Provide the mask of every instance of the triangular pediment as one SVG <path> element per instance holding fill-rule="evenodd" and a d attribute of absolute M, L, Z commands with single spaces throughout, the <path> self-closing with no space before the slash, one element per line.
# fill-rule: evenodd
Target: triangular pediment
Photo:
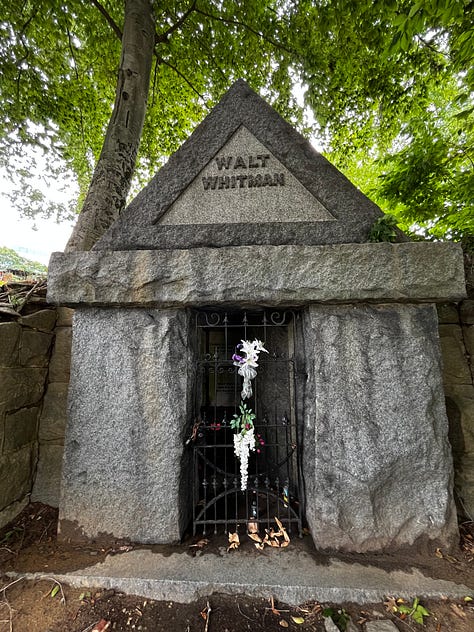
<path fill-rule="evenodd" d="M 233 135 L 222 147 L 158 221 L 159 225 L 241 223 L 336 221 L 323 204 L 297 179 L 279 159 L 244 126 L 240 126 Z"/>
<path fill-rule="evenodd" d="M 366 241 L 368 232 L 374 221 L 382 215 L 380 209 L 365 196 L 340 172 L 320 154 L 270 106 L 240 79 L 230 89 L 184 144 L 172 155 L 167 163 L 130 204 L 94 248 L 116 250 L 196 247 L 262 244 L 322 244 L 360 242 Z"/>

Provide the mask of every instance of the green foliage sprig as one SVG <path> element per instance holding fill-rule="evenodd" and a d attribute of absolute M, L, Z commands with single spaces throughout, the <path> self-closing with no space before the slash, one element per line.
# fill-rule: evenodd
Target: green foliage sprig
<path fill-rule="evenodd" d="M 233 418 L 230 422 L 231 428 L 239 432 L 244 435 L 248 431 L 254 427 L 254 420 L 256 416 L 251 409 L 247 407 L 246 403 L 241 402 L 239 408 L 241 414 L 234 414 Z"/>
<path fill-rule="evenodd" d="M 396 218 L 387 214 L 377 219 L 372 226 L 369 232 L 368 238 L 369 242 L 394 242 L 396 238 L 397 234 L 395 229 L 397 224 Z"/>
<path fill-rule="evenodd" d="M 424 618 L 430 616 L 429 611 L 425 607 L 421 605 L 418 598 L 415 598 L 411 605 L 400 604 L 397 606 L 398 612 L 407 616 L 411 618 L 415 622 L 421 625 L 424 623 Z"/>

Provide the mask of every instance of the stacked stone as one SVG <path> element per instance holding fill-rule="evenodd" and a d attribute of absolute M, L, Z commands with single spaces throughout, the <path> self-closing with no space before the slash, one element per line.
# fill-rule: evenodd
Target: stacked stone
<path fill-rule="evenodd" d="M 50 352 L 56 318 L 56 309 L 46 309 L 20 318 L 15 322 L 0 322 L 0 527 L 4 525 L 26 505 L 33 483 L 38 455 L 37 429 L 47 375 Z"/>
<path fill-rule="evenodd" d="M 37 471 L 32 493 L 31 501 L 39 501 L 57 507 L 59 503 L 59 493 L 63 453 L 64 437 L 67 415 L 67 398 L 70 370 L 72 323 L 73 310 L 66 308 L 58 308 L 58 318 L 54 332 L 55 336 L 51 357 L 44 401 L 40 417 L 38 438 L 39 444 L 39 454 Z"/>
<path fill-rule="evenodd" d="M 458 304 L 445 305 L 439 308 L 440 335 L 444 369 L 443 374 L 448 416 L 450 424 L 450 440 L 452 445 L 455 470 L 455 489 L 459 513 L 470 520 L 474 519 L 474 350 L 474 293 L 471 289 L 469 298 Z M 466 277 L 467 287 L 471 288 L 474 277 L 472 266 Z"/>

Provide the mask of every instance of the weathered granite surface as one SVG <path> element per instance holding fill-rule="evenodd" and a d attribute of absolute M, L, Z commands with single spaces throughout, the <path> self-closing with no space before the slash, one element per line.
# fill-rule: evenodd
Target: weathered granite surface
<path fill-rule="evenodd" d="M 436 311 L 433 306 L 395 305 L 377 306 L 362 305 L 358 306 L 313 306 L 308 308 L 304 332 L 307 362 L 302 466 L 307 500 L 306 515 L 315 544 L 318 548 L 361 552 L 412 545 L 420 535 L 448 546 L 457 540 L 457 529 L 452 491 L 453 474 L 442 383 Z"/>
<path fill-rule="evenodd" d="M 208 164 L 196 177 L 159 220 L 159 225 L 231 224 L 248 223 L 336 221 L 335 217 L 293 175 L 246 127 L 241 126 Z"/>
<path fill-rule="evenodd" d="M 47 299 L 52 303 L 67 305 L 149 305 L 163 307 L 254 304 L 278 306 L 298 306 L 314 302 L 385 301 L 442 301 L 459 299 L 465 295 L 462 253 L 459 245 L 447 243 L 410 243 L 396 244 L 381 243 L 320 246 L 266 246 L 157 251 L 86 252 L 65 254 L 56 252 L 51 257 Z"/>
<path fill-rule="evenodd" d="M 136 197 L 94 248 L 118 250 L 237 245 L 299 243 L 316 244 L 366 241 L 368 232 L 374 221 L 382 215 L 380 209 L 365 196 L 322 156 L 270 106 L 240 79 L 235 83 L 218 104 L 146 187 Z M 302 206 L 302 213 L 298 217 L 298 204 L 295 198 L 295 208 L 288 208 L 286 215 L 283 202 L 275 222 L 273 188 L 264 186 L 261 204 L 263 217 L 268 210 L 267 223 L 259 226 L 259 208 L 255 207 L 255 219 L 249 218 L 247 210 L 242 217 L 255 223 L 226 223 L 226 210 L 223 216 L 207 207 L 208 196 L 203 196 L 190 212 L 198 221 L 189 221 L 187 226 L 162 226 L 159 221 L 166 221 L 166 213 L 186 190 L 217 157 L 225 157 L 225 146 L 243 127 L 265 148 L 260 155 L 270 155 L 284 167 L 334 220 L 309 222 Z M 248 167 L 237 167 L 239 175 L 250 175 L 265 171 L 259 167 L 251 168 L 250 157 L 259 162 L 252 143 L 248 142 L 238 149 Z M 225 206 L 230 209 L 241 204 L 230 188 L 227 193 L 234 199 Z M 244 188 L 236 190 L 243 193 L 249 192 L 247 179 Z M 200 217 L 205 219 L 207 225 L 199 228 Z M 213 214 L 215 226 L 208 224 Z"/>
<path fill-rule="evenodd" d="M 398 632 L 398 629 L 392 621 L 388 620 L 376 620 L 372 621 L 368 621 L 365 625 L 365 632 Z"/>
<path fill-rule="evenodd" d="M 188 338 L 188 317 L 185 311 L 141 309 L 83 309 L 75 312 L 71 373 L 69 418 L 66 435 L 60 515 L 60 535 L 77 539 L 110 535 L 129 538 L 139 542 L 167 542 L 180 540 L 192 507 L 190 500 L 192 469 L 187 462 L 191 455 L 184 447 L 186 435 L 192 422 L 192 364 L 190 360 L 191 347 Z"/>

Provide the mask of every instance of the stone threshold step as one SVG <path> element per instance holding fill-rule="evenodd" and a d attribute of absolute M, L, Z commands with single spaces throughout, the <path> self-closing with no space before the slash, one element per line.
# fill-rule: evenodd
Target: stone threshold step
<path fill-rule="evenodd" d="M 418 569 L 412 569 L 408 572 L 399 570 L 389 572 L 380 568 L 332 559 L 325 565 L 319 563 L 306 552 L 276 549 L 267 551 L 259 556 L 243 551 L 221 555 L 209 553 L 194 557 L 184 553 L 174 553 L 167 556 L 147 550 L 135 550 L 106 558 L 104 562 L 64 574 L 38 573 L 9 573 L 10 577 L 36 580 L 50 578 L 75 587 L 100 587 L 152 599 L 188 603 L 213 593 L 220 593 L 232 595 L 246 594 L 252 597 L 268 598 L 272 596 L 281 602 L 296 605 L 309 601 L 340 603 L 349 601 L 359 603 L 378 602 L 388 595 L 411 599 L 415 597 L 458 598 L 473 594 L 473 589 L 461 584 L 424 576 Z"/>

